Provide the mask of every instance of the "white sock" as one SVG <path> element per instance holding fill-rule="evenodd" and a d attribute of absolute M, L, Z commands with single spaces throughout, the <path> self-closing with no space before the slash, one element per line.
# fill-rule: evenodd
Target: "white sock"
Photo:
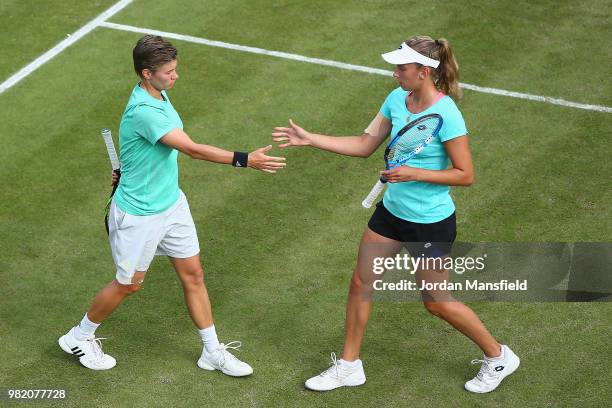
<path fill-rule="evenodd" d="M 76 326 L 75 334 L 78 339 L 82 340 L 94 334 L 96 330 L 100 325 L 100 324 L 90 321 L 86 313 L 78 326 Z"/>
<path fill-rule="evenodd" d="M 214 323 L 212 326 L 202 329 L 198 330 L 204 344 L 205 350 L 209 353 L 215 351 L 219 347 L 219 343 L 215 329 Z"/>
<path fill-rule="evenodd" d="M 359 366 L 361 362 L 359 359 L 352 361 L 347 361 L 343 359 L 340 359 L 339 362 L 342 363 L 340 364 L 349 368 L 355 368 Z"/>

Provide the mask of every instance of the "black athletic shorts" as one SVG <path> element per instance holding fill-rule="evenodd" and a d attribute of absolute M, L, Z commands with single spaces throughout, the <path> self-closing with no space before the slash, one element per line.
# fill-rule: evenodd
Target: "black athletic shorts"
<path fill-rule="evenodd" d="M 376 205 L 376 209 L 368 223 L 368 227 L 373 231 L 385 237 L 405 243 L 406 247 L 413 257 L 423 256 L 430 257 L 437 257 L 450 254 L 452 248 L 452 244 L 456 238 L 456 217 L 454 213 L 445 219 L 434 223 L 417 223 L 408 221 L 397 217 L 390 213 L 384 206 L 382 200 Z"/>

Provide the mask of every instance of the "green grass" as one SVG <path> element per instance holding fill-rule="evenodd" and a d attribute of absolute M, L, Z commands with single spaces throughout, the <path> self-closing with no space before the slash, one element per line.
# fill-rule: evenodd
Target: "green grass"
<path fill-rule="evenodd" d="M 64 0 L 60 2 L 51 0 L 1 0 L 0 5 L 0 38 L 2 38 L 2 59 L 0 59 L 0 77 L 2 81 L 64 39 L 72 33 L 114 4 L 116 0 L 98 0 L 94 1 Z"/>
<path fill-rule="evenodd" d="M 132 6 L 112 20 L 117 22 L 252 46 L 389 69 L 379 54 L 399 46 L 400 42 L 415 34 L 425 34 L 449 39 L 459 59 L 462 81 L 474 84 L 569 99 L 574 101 L 612 105 L 612 96 L 608 90 L 608 71 L 604 62 L 612 59 L 612 49 L 601 42 L 612 32 L 612 2 L 604 0 L 597 0 L 586 3 L 546 0 L 531 2 L 472 0 L 458 2 L 435 0 L 429 2 L 382 0 L 348 1 L 271 1 L 215 0 L 203 2 L 188 1 L 168 7 L 166 2 L 147 1 L 148 13 L 143 13 L 142 7 Z M 330 75 L 343 73 L 331 70 Z"/>
<path fill-rule="evenodd" d="M 361 233 L 370 215 L 359 206 L 381 164 L 380 152 L 367 159 L 352 159 L 308 149 L 284 151 L 290 167 L 274 176 L 180 158 L 181 185 L 187 196 L 198 228 L 207 283 L 221 340 L 243 339 L 242 357 L 253 365 L 256 373 L 249 379 L 233 379 L 195 367 L 201 345 L 185 309 L 179 284 L 167 260 L 154 261 L 143 291 L 126 301 L 101 328 L 106 351 L 118 358 L 119 366 L 108 372 L 90 372 L 59 350 L 55 340 L 80 318 L 97 290 L 113 278 L 113 269 L 102 221 L 110 171 L 98 132 L 104 126 L 116 128 L 134 80 L 130 51 L 139 35 L 98 28 L 0 97 L 3 147 L 0 262 L 2 362 L 0 386 L 24 388 L 56 387 L 69 390 L 65 406 L 467 406 L 606 406 L 609 402 L 609 344 L 612 310 L 610 303 L 470 303 L 498 339 L 512 346 L 524 363 L 494 394 L 472 396 L 461 387 L 478 370 L 468 362 L 481 356 L 475 346 L 443 322 L 430 317 L 419 303 L 376 303 L 362 351 L 368 378 L 366 386 L 322 394 L 306 392 L 302 381 L 326 367 L 329 352 L 341 350 L 345 296 Z M 449 38 L 456 46 L 464 82 L 610 105 L 612 101 L 606 90 L 605 48 L 599 42 L 573 39 L 605 38 L 611 27 L 599 17 L 610 4 L 539 3 L 533 7 L 505 1 L 488 8 L 478 3 L 417 3 L 401 12 L 390 2 L 284 2 L 266 5 L 261 2 L 185 2 L 171 7 L 166 1 L 136 2 L 111 21 L 384 68 L 377 55 L 418 30 Z M 461 241 L 611 241 L 612 230 L 609 150 L 612 115 L 465 91 L 461 105 L 471 136 L 478 180 L 471 189 L 454 189 Z M 252 149 L 268 144 L 270 129 L 292 117 L 309 130 L 334 134 L 360 134 L 394 84 L 393 79 L 174 41 L 179 49 L 181 78 L 170 95 L 189 132 L 195 140 L 231 149 Z M 2 15 L 18 15 L 10 57 L 0 62 L 0 75 L 3 79 L 113 3 L 78 8 L 49 2 L 1 4 Z M 47 22 L 43 31 L 27 17 L 34 15 Z M 579 67 L 573 59 L 577 54 L 587 59 Z M 571 13 L 578 31 L 566 21 Z"/>

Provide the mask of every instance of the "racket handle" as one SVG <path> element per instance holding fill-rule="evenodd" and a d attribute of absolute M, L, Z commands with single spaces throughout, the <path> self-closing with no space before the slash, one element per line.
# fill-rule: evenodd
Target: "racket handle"
<path fill-rule="evenodd" d="M 120 168 L 120 164 L 113 142 L 111 130 L 107 128 L 101 129 L 101 134 L 104 140 L 111 164 L 113 170 L 117 170 Z"/>
<path fill-rule="evenodd" d="M 384 188 L 384 183 L 379 179 L 372 189 L 368 195 L 362 202 L 362 206 L 365 208 L 370 208 L 381 192 Z"/>

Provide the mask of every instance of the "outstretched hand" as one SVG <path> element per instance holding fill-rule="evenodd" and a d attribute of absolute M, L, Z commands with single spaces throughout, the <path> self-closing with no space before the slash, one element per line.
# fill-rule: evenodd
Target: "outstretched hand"
<path fill-rule="evenodd" d="M 289 119 L 289 123 L 290 127 L 275 127 L 272 136 L 273 141 L 278 142 L 286 142 L 279 145 L 280 148 L 283 148 L 293 146 L 305 146 L 310 145 L 309 137 L 310 133 L 293 122 L 292 119 Z"/>
<path fill-rule="evenodd" d="M 268 173 L 276 173 L 276 171 L 285 167 L 286 165 L 284 157 L 267 156 L 266 153 L 272 149 L 272 145 L 268 145 L 252 152 L 248 154 L 248 166 L 257 170 Z"/>

